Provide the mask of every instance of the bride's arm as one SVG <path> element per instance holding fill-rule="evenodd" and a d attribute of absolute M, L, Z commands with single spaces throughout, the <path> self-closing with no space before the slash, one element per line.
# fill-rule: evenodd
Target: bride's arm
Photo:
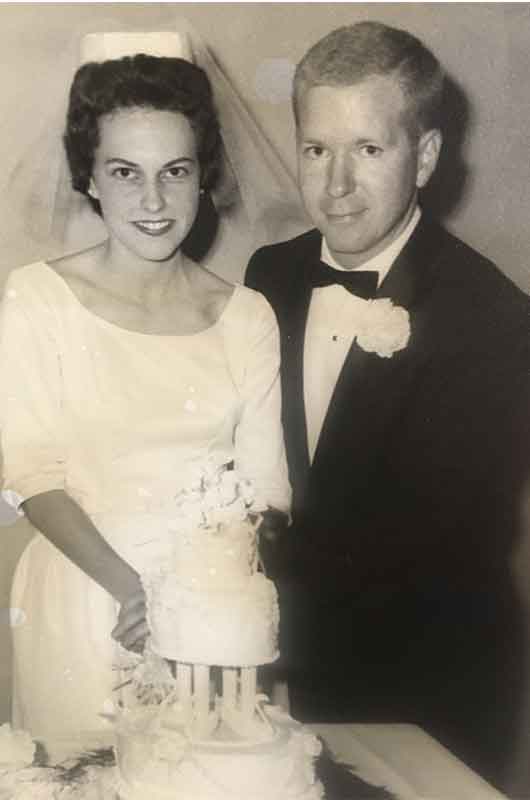
<path fill-rule="evenodd" d="M 112 634 L 126 647 L 141 647 L 145 623 L 145 602 L 139 577 L 107 543 L 84 512 L 65 490 L 65 475 L 68 447 L 64 427 L 65 411 L 63 393 L 62 368 L 63 335 L 59 313 L 47 294 L 37 265 L 12 272 L 7 281 L 0 314 L 0 423 L 4 498 L 17 508 L 21 507 L 33 525 L 43 533 L 55 546 L 112 595 L 120 605 L 119 622 Z"/>
<path fill-rule="evenodd" d="M 291 493 L 288 474 L 281 416 L 280 357 L 279 332 L 274 312 L 263 296 L 253 292 L 249 299 L 251 318 L 245 329 L 244 348 L 244 378 L 240 386 L 242 401 L 242 409 L 235 437 L 235 460 L 238 471 L 253 482 L 256 492 L 257 507 L 269 509 L 263 512 L 259 533 L 259 545 L 261 561 L 268 576 L 276 575 L 278 557 L 289 534 L 288 530 Z"/>
<path fill-rule="evenodd" d="M 148 632 L 146 617 L 145 595 L 138 573 L 125 561 L 116 552 L 101 535 L 90 519 L 75 501 L 64 490 L 51 490 L 34 496 L 24 501 L 21 506 L 30 522 L 56 547 L 71 561 L 109 593 L 120 605 L 118 623 L 112 634 L 126 649 L 141 650 Z"/>
<path fill-rule="evenodd" d="M 275 315 L 267 301 L 262 295 L 253 292 L 249 304 L 249 320 L 240 343 L 243 363 L 243 373 L 240 388 L 242 402 L 239 422 L 235 434 L 235 466 L 240 473 L 251 481 L 255 488 L 257 503 L 282 513 L 270 515 L 268 522 L 273 526 L 285 520 L 290 511 L 291 495 L 281 417 L 280 357 L 279 333 Z"/>

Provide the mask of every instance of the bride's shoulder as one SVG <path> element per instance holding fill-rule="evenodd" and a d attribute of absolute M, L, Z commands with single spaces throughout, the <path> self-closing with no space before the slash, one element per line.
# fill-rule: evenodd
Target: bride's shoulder
<path fill-rule="evenodd" d="M 247 307 L 256 318 L 266 320 L 275 318 L 274 312 L 267 298 L 259 291 L 238 283 L 236 287 L 241 303 Z"/>
<path fill-rule="evenodd" d="M 14 268 L 8 275 L 5 286 L 5 292 L 8 297 L 23 296 L 28 300 L 33 297 L 44 301 L 56 295 L 62 284 L 76 281 L 75 280 L 76 271 L 74 267 L 75 257 L 70 256 L 57 259 L 39 260 Z M 57 277 L 64 279 L 57 281 Z"/>
<path fill-rule="evenodd" d="M 108 292 L 104 256 L 104 245 L 100 244 L 88 249 L 63 256 L 47 263 L 51 270 L 62 280 L 57 282 L 63 284 L 63 294 L 65 285 L 75 297 L 80 304 L 88 308 L 97 307 L 102 299 L 106 301 Z"/>
<path fill-rule="evenodd" d="M 226 316 L 243 335 L 248 344 L 270 335 L 275 335 L 277 328 L 276 316 L 267 299 L 258 291 L 238 283 L 234 288 L 233 298 L 227 307 L 229 312 Z"/>
<path fill-rule="evenodd" d="M 66 255 L 60 257 L 47 262 L 48 266 L 55 272 L 77 293 L 85 287 L 93 282 L 91 278 L 94 272 L 94 267 L 99 263 L 100 245 L 92 248 Z"/>
<path fill-rule="evenodd" d="M 196 298 L 198 303 L 212 321 L 219 319 L 224 313 L 225 308 L 230 304 L 235 290 L 235 286 L 224 279 L 201 266 L 194 264 L 192 270 L 188 273 L 191 278 L 191 284 L 193 293 Z"/>

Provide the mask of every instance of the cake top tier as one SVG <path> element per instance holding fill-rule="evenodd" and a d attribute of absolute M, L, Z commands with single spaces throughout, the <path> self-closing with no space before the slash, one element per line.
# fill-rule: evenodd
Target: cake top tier
<path fill-rule="evenodd" d="M 173 556 L 172 563 L 165 565 L 165 570 L 183 585 L 192 588 L 213 588 L 217 585 L 236 589 L 238 582 L 257 572 L 258 563 L 256 530 L 260 520 L 260 514 L 253 512 L 254 496 L 251 484 L 242 478 L 233 470 L 207 462 L 200 467 L 189 486 L 175 497 L 175 514 L 170 523 L 170 529 L 173 534 Z"/>
<path fill-rule="evenodd" d="M 174 546 L 174 562 L 170 571 L 181 585 L 191 588 L 230 588 L 236 590 L 241 581 L 256 573 L 258 560 L 255 527 L 246 521 L 237 521 L 233 523 L 225 523 L 218 529 L 197 530 L 193 535 L 185 533 L 178 537 Z"/>

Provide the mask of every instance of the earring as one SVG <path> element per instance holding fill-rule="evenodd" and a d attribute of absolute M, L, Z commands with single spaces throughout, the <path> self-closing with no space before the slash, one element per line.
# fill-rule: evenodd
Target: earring
<path fill-rule="evenodd" d="M 201 188 L 199 192 L 199 193 L 202 198 L 205 194 L 205 189 L 203 188 Z"/>

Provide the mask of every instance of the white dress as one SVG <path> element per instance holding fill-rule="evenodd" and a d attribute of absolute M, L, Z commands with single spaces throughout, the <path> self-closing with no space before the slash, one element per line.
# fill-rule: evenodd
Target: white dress
<path fill-rule="evenodd" d="M 174 496 L 188 481 L 189 468 L 212 456 L 224 463 L 234 460 L 237 470 L 253 482 L 262 502 L 287 510 L 290 496 L 280 418 L 279 355 L 278 330 L 272 309 L 260 294 L 238 285 L 217 323 L 194 335 L 151 335 L 130 331 L 102 319 L 83 307 L 63 279 L 42 261 L 11 272 L 3 300 L 0 348 L 2 383 L 0 402 L 5 496 L 26 498 L 53 489 L 64 489 L 81 505 L 110 544 L 140 572 L 164 555 L 168 546 L 168 525 Z M 22 555 L 14 578 L 11 605 L 24 612 L 26 622 L 14 629 L 14 725 L 28 729 L 37 738 L 72 745 L 72 750 L 101 745 L 110 726 L 107 716 L 117 699 L 121 673 L 115 669 L 117 648 L 109 633 L 116 623 L 116 605 L 112 598 L 37 532 Z"/>

